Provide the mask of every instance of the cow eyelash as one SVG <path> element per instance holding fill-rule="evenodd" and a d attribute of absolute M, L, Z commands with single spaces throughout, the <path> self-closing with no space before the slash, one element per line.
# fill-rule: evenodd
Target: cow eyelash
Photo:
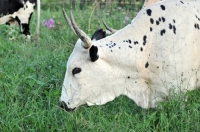
<path fill-rule="evenodd" d="M 76 68 L 73 69 L 72 72 L 73 75 L 77 74 L 81 72 L 81 68 L 76 67 Z"/>

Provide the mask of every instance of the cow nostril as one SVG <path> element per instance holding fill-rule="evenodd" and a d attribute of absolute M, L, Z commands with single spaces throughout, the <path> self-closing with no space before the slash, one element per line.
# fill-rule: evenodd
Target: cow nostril
<path fill-rule="evenodd" d="M 59 102 L 59 107 L 60 107 L 66 110 L 67 111 L 72 111 L 76 108 L 68 108 L 68 107 L 64 101 L 60 101 L 62 102 Z"/>

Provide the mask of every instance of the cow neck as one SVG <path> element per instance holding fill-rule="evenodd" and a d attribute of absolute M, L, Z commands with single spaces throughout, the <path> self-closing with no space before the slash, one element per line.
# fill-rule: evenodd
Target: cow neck
<path fill-rule="evenodd" d="M 143 100 L 144 104 L 140 104 L 147 108 L 148 104 L 148 100 L 145 99 L 147 97 L 148 99 L 149 92 L 145 87 L 140 90 L 137 89 L 141 86 L 139 78 L 140 78 L 141 62 L 143 65 L 142 58 L 142 57 L 146 57 L 146 53 L 144 51 L 146 47 L 147 43 L 146 41 L 146 37 L 149 37 L 143 34 L 139 34 L 140 29 L 135 31 L 136 27 L 130 24 L 129 25 L 112 35 L 100 40 L 95 43 L 99 50 L 98 51 L 99 57 L 106 62 L 112 67 L 114 76 L 116 77 L 114 82 L 118 82 L 118 86 L 116 85 L 121 93 L 136 101 L 137 105 L 141 101 L 137 100 L 145 94 L 145 98 L 141 100 Z M 145 64 L 144 66 L 142 65 L 145 69 Z M 131 95 L 135 94 L 135 96 Z M 146 31 L 141 31 L 144 32 Z"/>

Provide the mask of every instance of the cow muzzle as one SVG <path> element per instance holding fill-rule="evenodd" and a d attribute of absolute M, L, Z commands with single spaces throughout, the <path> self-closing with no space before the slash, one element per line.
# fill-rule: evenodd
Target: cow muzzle
<path fill-rule="evenodd" d="M 67 111 L 72 111 L 76 109 L 74 108 L 68 108 L 68 107 L 64 101 L 60 101 L 62 102 L 59 102 L 59 107 L 61 107 L 61 108 L 66 110 Z"/>

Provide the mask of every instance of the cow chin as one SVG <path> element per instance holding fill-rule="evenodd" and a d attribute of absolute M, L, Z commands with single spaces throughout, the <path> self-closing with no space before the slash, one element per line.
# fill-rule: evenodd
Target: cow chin
<path fill-rule="evenodd" d="M 116 95 L 112 93 L 108 93 L 104 95 L 102 95 L 98 97 L 94 96 L 97 97 L 86 101 L 85 101 L 88 106 L 98 105 L 102 105 L 106 104 L 106 103 L 114 100 L 118 95 Z"/>

